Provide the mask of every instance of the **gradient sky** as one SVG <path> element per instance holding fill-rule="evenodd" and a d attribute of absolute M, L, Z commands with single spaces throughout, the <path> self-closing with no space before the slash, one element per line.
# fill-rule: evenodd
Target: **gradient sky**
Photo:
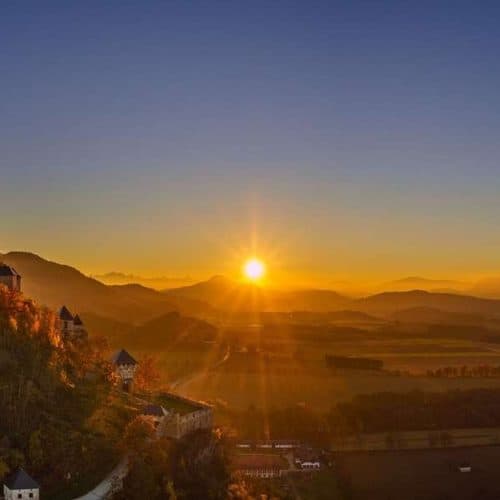
<path fill-rule="evenodd" d="M 1 217 L 0 250 L 29 250 L 93 273 L 113 270 L 146 274 L 206 276 L 216 273 L 238 273 L 241 257 L 255 250 L 270 262 L 269 269 L 278 280 L 320 283 L 419 274 L 435 277 L 458 277 L 500 271 L 500 29 L 499 2 L 369 2 L 254 1 L 250 2 L 62 2 L 4 2 L 0 8 L 0 211 Z"/>

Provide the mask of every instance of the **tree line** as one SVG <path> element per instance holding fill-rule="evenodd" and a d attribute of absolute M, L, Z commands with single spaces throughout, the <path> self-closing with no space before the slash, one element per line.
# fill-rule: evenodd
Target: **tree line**
<path fill-rule="evenodd" d="M 403 393 L 376 393 L 356 396 L 352 400 L 336 404 L 329 412 L 321 413 L 305 406 L 297 406 L 280 409 L 271 409 L 267 411 L 251 406 L 246 411 L 226 410 L 227 416 L 239 433 L 239 439 L 256 440 L 279 439 L 298 439 L 321 447 L 338 438 L 358 435 L 364 433 L 385 433 L 416 430 L 445 431 L 452 428 L 500 427 L 500 389 L 472 389 L 441 392 L 414 391 Z"/>

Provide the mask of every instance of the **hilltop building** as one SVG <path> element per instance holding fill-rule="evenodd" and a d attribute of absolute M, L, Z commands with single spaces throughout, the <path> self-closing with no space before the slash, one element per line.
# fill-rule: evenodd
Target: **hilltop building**
<path fill-rule="evenodd" d="M 115 367 L 116 372 L 118 376 L 121 381 L 123 390 L 129 392 L 131 389 L 134 377 L 138 364 L 138 363 L 126 350 L 122 349 L 115 354 L 112 359 L 112 362 Z"/>
<path fill-rule="evenodd" d="M 72 340 L 82 338 L 88 336 L 82 321 L 78 315 L 73 316 L 73 315 L 66 306 L 62 306 L 59 313 L 59 322 L 61 331 L 64 336 Z"/>
<path fill-rule="evenodd" d="M 86 335 L 86 331 L 83 322 L 77 313 L 74 317 L 74 323 L 73 321 L 74 327 L 74 331 L 77 336 L 79 336 Z"/>
<path fill-rule="evenodd" d="M 169 415 L 169 413 L 162 405 L 149 404 L 142 409 L 141 415 L 144 420 L 150 421 L 160 434 L 163 432 L 164 424 L 166 419 Z"/>
<path fill-rule="evenodd" d="M 9 290 L 17 292 L 21 292 L 21 275 L 12 267 L 6 264 L 0 262 L 0 284 L 7 286 Z"/>
<path fill-rule="evenodd" d="M 26 473 L 23 469 L 19 468 L 4 481 L 4 500 L 39 500 L 39 493 L 40 487 L 37 482 Z"/>
<path fill-rule="evenodd" d="M 196 401 L 170 393 L 162 393 L 159 397 L 160 402 L 167 412 L 167 415 L 163 423 L 163 434 L 174 439 L 179 439 L 197 430 L 205 429 L 208 430 L 212 428 L 213 424 L 213 410 L 211 406 L 202 402 Z"/>

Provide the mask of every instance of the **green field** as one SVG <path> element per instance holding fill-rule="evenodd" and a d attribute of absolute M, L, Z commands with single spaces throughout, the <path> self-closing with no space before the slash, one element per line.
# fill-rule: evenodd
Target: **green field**
<path fill-rule="evenodd" d="M 310 474 L 298 473 L 290 475 L 290 480 L 294 493 L 303 500 L 344 500 L 343 496 L 339 490 L 335 473 L 330 470 L 326 470 Z"/>

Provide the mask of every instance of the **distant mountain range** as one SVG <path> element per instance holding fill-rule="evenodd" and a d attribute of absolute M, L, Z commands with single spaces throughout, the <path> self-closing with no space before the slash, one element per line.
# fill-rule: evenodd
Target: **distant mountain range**
<path fill-rule="evenodd" d="M 138 285 L 109 286 L 86 276 L 76 269 L 72 267 L 48 261 L 32 253 L 20 252 L 11 252 L 0 256 L 0 260 L 14 267 L 23 276 L 23 289 L 26 294 L 41 303 L 57 310 L 64 304 L 76 312 L 88 312 L 126 323 L 141 323 L 168 312 L 177 311 L 187 315 L 202 316 L 213 315 L 213 308 L 204 303 L 186 298 L 169 297 L 155 290 Z"/>
<path fill-rule="evenodd" d="M 168 289 L 168 288 L 184 286 L 192 284 L 194 280 L 186 276 L 178 278 L 160 276 L 158 277 L 145 277 L 136 275 L 117 272 L 110 272 L 105 274 L 90 276 L 93 278 L 107 285 L 116 285 L 137 284 L 158 290 Z"/>
<path fill-rule="evenodd" d="M 23 277 L 23 286 L 25 293 L 43 304 L 57 309 L 64 303 L 74 311 L 84 313 L 102 326 L 106 321 L 114 321 L 107 328 L 121 329 L 124 324 L 140 325 L 177 310 L 181 315 L 215 321 L 234 315 L 248 312 L 279 313 L 295 312 L 296 319 L 298 312 L 317 314 L 329 313 L 325 318 L 329 321 L 377 321 L 380 317 L 389 320 L 418 321 L 419 317 L 427 320 L 434 318 L 439 324 L 448 313 L 458 314 L 453 319 L 465 324 L 475 316 L 486 318 L 500 317 L 500 300 L 496 300 L 471 296 L 461 293 L 441 293 L 418 290 L 382 292 L 359 299 L 350 298 L 331 290 L 308 289 L 292 290 L 283 290 L 240 283 L 222 276 L 216 276 L 208 280 L 191 285 L 169 289 L 161 292 L 137 284 L 119 285 L 106 285 L 81 273 L 77 269 L 46 260 L 34 254 L 23 252 L 12 252 L 0 255 L 0 259 L 15 267 Z M 392 283 L 406 284 L 424 283 L 440 286 L 449 286 L 455 282 L 427 280 L 413 277 Z M 302 319 L 308 317 L 302 313 Z"/>
<path fill-rule="evenodd" d="M 461 293 L 466 291 L 470 286 L 470 284 L 464 282 L 449 280 L 439 280 L 429 279 L 417 276 L 412 276 L 388 282 L 387 282 L 377 286 L 378 291 L 404 291 L 421 290 L 445 293 Z"/>
<path fill-rule="evenodd" d="M 442 311 L 466 314 L 476 314 L 488 316 L 496 316 L 500 315 L 500 300 L 480 298 L 471 296 L 442 293 L 436 293 L 418 290 L 413 291 L 399 292 L 386 292 L 356 300 L 356 304 L 353 308 L 367 313 L 380 315 L 388 317 L 399 311 L 415 308 L 424 308 L 437 309 Z"/>
<path fill-rule="evenodd" d="M 199 300 L 207 303 L 219 310 L 233 312 L 259 311 L 263 312 L 282 311 L 311 311 L 316 312 L 343 309 L 353 301 L 349 298 L 341 295 L 335 291 L 325 290 L 302 290 L 286 291 L 270 288 L 262 288 L 255 285 L 234 281 L 222 276 L 216 276 L 208 280 L 189 286 L 168 290 L 163 293 L 169 297 L 188 298 L 192 300 Z"/>

